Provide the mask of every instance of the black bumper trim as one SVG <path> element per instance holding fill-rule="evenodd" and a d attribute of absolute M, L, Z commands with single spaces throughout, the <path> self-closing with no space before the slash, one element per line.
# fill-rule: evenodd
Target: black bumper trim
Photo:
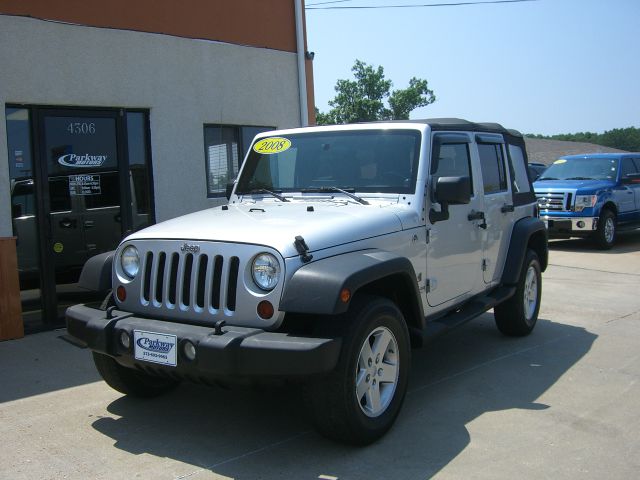
<path fill-rule="evenodd" d="M 269 332 L 260 329 L 231 326 L 225 326 L 223 335 L 215 335 L 215 329 L 211 328 L 138 317 L 126 312 L 114 311 L 114 318 L 107 319 L 104 311 L 80 304 L 66 309 L 67 332 L 94 351 L 111 356 L 124 366 L 160 369 L 180 376 L 212 378 L 235 376 L 267 376 L 290 377 L 327 373 L 336 367 L 341 347 L 341 338 L 294 337 L 285 333 Z M 121 332 L 126 331 L 133 339 L 133 330 L 142 330 L 174 335 L 178 337 L 178 365 L 174 367 L 148 363 L 135 359 L 132 349 L 126 350 L 118 341 Z M 181 346 L 187 339 L 196 346 L 196 359 L 190 362 L 182 355 Z"/>

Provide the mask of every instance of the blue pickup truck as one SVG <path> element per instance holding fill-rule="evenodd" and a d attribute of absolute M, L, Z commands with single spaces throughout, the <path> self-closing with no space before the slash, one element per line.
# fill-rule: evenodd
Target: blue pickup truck
<path fill-rule="evenodd" d="M 609 249 L 614 245 L 618 230 L 640 228 L 640 153 L 618 154 L 619 153 L 565 156 L 555 161 L 534 184 L 534 188 L 538 203 L 541 218 L 547 226 L 550 238 L 592 237 L 600 249 Z"/>

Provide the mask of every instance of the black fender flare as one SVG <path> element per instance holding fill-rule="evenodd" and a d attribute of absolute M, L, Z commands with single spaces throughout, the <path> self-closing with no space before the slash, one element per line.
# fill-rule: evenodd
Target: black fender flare
<path fill-rule="evenodd" d="M 542 272 L 546 270 L 548 263 L 548 234 L 543 221 L 535 217 L 527 217 L 516 222 L 514 226 L 502 276 L 502 284 L 509 285 L 515 285 L 520 277 L 521 271 L 526 253 L 528 248 L 532 248 L 537 254 L 539 258 Z"/>
<path fill-rule="evenodd" d="M 409 259 L 390 252 L 379 250 L 365 250 L 342 254 L 312 262 L 302 266 L 296 271 L 286 285 L 280 302 L 279 311 L 308 314 L 334 315 L 346 312 L 350 302 L 345 303 L 340 300 L 340 293 L 345 287 L 351 291 L 351 300 L 361 288 L 388 277 L 400 278 L 406 286 L 411 305 L 403 305 L 398 307 L 407 308 L 414 319 L 424 319 L 423 308 L 414 268 Z"/>
<path fill-rule="evenodd" d="M 87 260 L 82 269 L 78 283 L 80 287 L 89 290 L 99 292 L 106 292 L 112 288 L 112 268 L 115 251 L 109 251 L 92 257 Z"/>

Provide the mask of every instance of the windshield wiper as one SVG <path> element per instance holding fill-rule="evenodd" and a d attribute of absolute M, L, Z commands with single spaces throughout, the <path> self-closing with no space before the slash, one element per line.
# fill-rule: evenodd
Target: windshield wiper
<path fill-rule="evenodd" d="M 291 201 L 287 199 L 283 196 L 279 194 L 269 190 L 267 189 L 261 188 L 259 189 L 254 189 L 243 193 L 248 194 L 265 193 L 270 195 L 274 197 L 283 202 L 287 202 Z"/>
<path fill-rule="evenodd" d="M 535 181 L 548 180 L 558 180 L 558 178 L 550 177 L 542 177 L 540 178 L 539 178 Z"/>
<path fill-rule="evenodd" d="M 320 192 L 320 193 L 325 192 L 336 192 L 341 193 L 347 196 L 361 204 L 365 205 L 369 205 L 369 202 L 358 196 L 346 190 L 337 187 L 329 186 L 301 189 L 301 192 L 305 193 Z"/>
<path fill-rule="evenodd" d="M 589 177 L 568 177 L 570 178 L 566 178 L 566 180 L 594 180 L 593 178 Z"/>

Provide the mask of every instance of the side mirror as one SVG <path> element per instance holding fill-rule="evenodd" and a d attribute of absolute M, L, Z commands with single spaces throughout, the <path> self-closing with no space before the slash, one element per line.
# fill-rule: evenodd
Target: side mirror
<path fill-rule="evenodd" d="M 470 181 L 469 177 L 439 177 L 435 185 L 434 194 L 435 201 L 439 203 L 454 204 L 466 204 L 470 203 L 471 194 Z"/>
<path fill-rule="evenodd" d="M 441 205 L 441 210 L 437 211 L 431 208 L 429 215 L 431 223 L 449 219 L 449 205 L 457 205 L 470 203 L 471 195 L 471 185 L 469 177 L 439 177 L 436 182 L 432 185 L 433 191 L 433 200 Z"/>

